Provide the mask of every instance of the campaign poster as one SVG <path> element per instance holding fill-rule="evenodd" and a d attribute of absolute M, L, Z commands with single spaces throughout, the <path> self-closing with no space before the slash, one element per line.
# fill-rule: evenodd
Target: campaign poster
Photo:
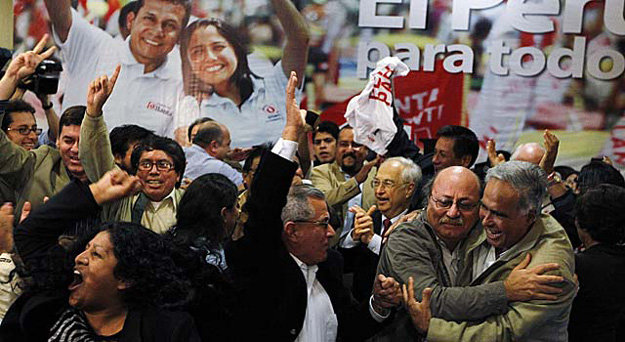
<path fill-rule="evenodd" d="M 163 92 L 164 99 L 139 104 L 137 111 L 155 115 L 153 120 L 134 122 L 133 108 L 126 108 L 115 123 L 131 122 L 155 127 L 157 131 L 188 145 L 186 127 L 200 117 L 210 117 L 227 125 L 233 134 L 233 147 L 247 147 L 277 137 L 285 121 L 284 89 L 289 70 L 297 70 L 300 80 L 297 97 L 303 107 L 323 113 L 321 118 L 343 123 L 342 114 L 349 100 L 363 89 L 377 61 L 387 56 L 397 56 L 412 70 L 407 76 L 394 78 L 394 106 L 405 122 L 405 129 L 413 141 L 435 137 L 437 129 L 447 124 L 465 125 L 475 131 L 482 147 L 479 160 L 484 162 L 486 141 L 495 139 L 498 149 L 512 151 L 519 143 L 531 141 L 542 142 L 542 131 L 549 128 L 560 138 L 560 151 L 556 165 L 568 165 L 578 169 L 593 157 L 608 155 L 617 167 L 625 169 L 625 96 L 623 83 L 625 40 L 624 0 L 589 1 L 579 0 L 359 0 L 192 0 L 190 22 L 181 29 L 175 45 L 168 52 L 168 66 L 178 68 L 176 91 Z M 15 17 L 14 52 L 19 53 L 32 47 L 43 34 L 53 32 L 49 12 L 42 0 L 15 0 L 13 8 Z M 119 23 L 143 20 L 135 16 L 129 21 L 119 20 L 121 9 L 130 2 L 122 0 L 79 0 L 72 3 L 75 13 L 94 29 L 122 42 L 128 41 Z M 60 112 L 69 97 L 64 93 L 78 76 L 65 72 L 60 91 L 55 97 L 55 107 Z M 61 48 L 56 56 L 63 63 L 70 63 L 72 57 Z M 136 90 L 120 88 L 128 98 Z M 83 54 L 106 54 L 106 51 L 82 51 Z"/>

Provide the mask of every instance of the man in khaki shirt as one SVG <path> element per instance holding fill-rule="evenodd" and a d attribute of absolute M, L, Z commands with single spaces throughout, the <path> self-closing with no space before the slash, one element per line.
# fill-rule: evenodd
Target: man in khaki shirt
<path fill-rule="evenodd" d="M 131 166 L 141 180 L 144 190 L 138 194 L 107 205 L 103 207 L 103 220 L 108 221 L 113 220 L 139 223 L 148 228 L 158 233 L 163 233 L 176 223 L 176 216 L 177 206 L 184 192 L 179 187 L 186 163 L 183 150 L 176 142 L 168 138 L 154 136 L 140 142 L 132 151 Z M 111 145 L 102 113 L 102 107 L 111 93 L 119 72 L 119 66 L 111 78 L 104 76 L 92 81 L 89 87 L 87 103 L 87 114 L 84 119 L 81 128 L 81 135 L 84 139 L 79 146 L 84 149 L 80 153 L 87 176 L 92 181 L 96 181 L 108 171 L 115 167 L 114 158 L 111 152 Z"/>
<path fill-rule="evenodd" d="M 374 189 L 372 183 L 377 170 L 375 166 L 378 160 L 377 159 L 369 163 L 364 163 L 368 151 L 366 147 L 354 142 L 353 128 L 346 126 L 340 130 L 335 162 L 321 165 L 312 169 L 311 180 L 314 186 L 323 192 L 329 205 L 333 206 L 337 213 L 343 221 L 343 227 L 337 227 L 335 236 L 331 242 L 332 246 L 343 236 L 342 231 L 346 232 L 352 229 L 353 223 L 353 216 L 346 210 L 353 205 L 357 205 L 367 210 L 375 203 Z"/>

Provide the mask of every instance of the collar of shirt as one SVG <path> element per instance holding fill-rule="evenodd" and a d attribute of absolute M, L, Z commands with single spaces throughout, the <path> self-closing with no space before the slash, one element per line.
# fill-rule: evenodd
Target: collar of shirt
<path fill-rule="evenodd" d="M 297 257 L 290 253 L 289 252 L 290 255 L 295 261 L 300 268 L 303 274 L 306 281 L 308 290 L 310 291 L 314 282 L 316 279 L 316 273 L 318 269 L 318 265 L 308 265 L 303 262 L 297 258 Z"/>
<path fill-rule="evenodd" d="M 143 73 L 144 69 L 144 65 L 138 62 L 132 53 L 130 46 L 130 42 L 131 36 L 129 35 L 126 39 L 123 44 L 124 47 L 122 51 L 121 60 L 121 64 L 128 67 L 129 66 L 133 68 L 140 68 L 141 74 L 145 76 L 149 76 L 153 75 L 158 78 L 166 80 L 173 77 L 175 70 L 172 70 L 172 67 L 168 64 L 169 59 L 167 56 L 162 64 L 155 70 L 149 73 Z"/>
<path fill-rule="evenodd" d="M 408 208 L 407 208 L 398 215 L 392 218 L 390 218 L 391 224 L 395 223 L 395 222 L 408 213 Z M 384 215 L 382 215 L 382 223 L 386 219 L 388 218 Z"/>
<path fill-rule="evenodd" d="M 174 199 L 174 194 L 176 190 L 175 187 L 167 196 L 160 201 L 158 202 L 153 201 L 149 200 L 150 205 L 155 212 L 163 203 L 164 202 L 170 200 L 174 208 L 174 213 L 177 209 L 176 206 L 176 202 Z"/>
<path fill-rule="evenodd" d="M 189 151 L 195 152 L 206 156 L 209 159 L 216 159 L 208 153 L 205 149 L 200 146 L 196 144 L 192 144 L 189 148 L 188 146 Z"/>
<path fill-rule="evenodd" d="M 230 103 L 234 106 L 237 106 L 230 98 L 221 96 L 215 92 L 214 92 L 209 96 L 201 101 L 201 106 L 210 107 Z M 262 78 L 258 78 L 254 76 L 251 76 L 253 86 L 253 90 L 249 98 L 245 102 L 241 104 L 241 108 L 242 107 L 247 104 L 254 103 L 255 99 L 264 94 L 265 88 L 262 84 L 263 80 Z"/>
<path fill-rule="evenodd" d="M 434 234 L 436 238 L 437 243 L 440 245 L 442 254 L 443 262 L 448 272 L 449 277 L 452 285 L 455 285 L 456 277 L 458 273 L 459 265 L 459 257 L 458 252 L 460 243 L 458 244 L 454 250 L 450 251 L 444 241 L 437 236 L 439 235 Z"/>

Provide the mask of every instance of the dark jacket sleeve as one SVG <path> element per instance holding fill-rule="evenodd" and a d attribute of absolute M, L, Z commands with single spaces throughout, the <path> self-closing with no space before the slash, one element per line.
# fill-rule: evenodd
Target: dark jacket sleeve
<path fill-rule="evenodd" d="M 284 158 L 272 152 L 266 152 L 262 157 L 260 162 L 251 188 L 250 197 L 248 200 L 248 220 L 245 227 L 245 235 L 248 236 L 257 243 L 267 243 L 271 246 L 282 242 L 280 236 L 282 230 L 281 215 L 282 209 L 286 203 L 291 183 L 297 167 L 295 163 Z"/>
<path fill-rule="evenodd" d="M 552 203 L 555 209 L 549 214 L 556 219 L 565 230 L 573 247 L 576 248 L 581 245 L 581 241 L 578 235 L 575 223 L 575 205 L 576 197 L 569 188 L 565 194 L 557 198 L 552 198 Z"/>
<path fill-rule="evenodd" d="M 343 270 L 343 260 L 341 256 L 337 251 L 329 250 L 327 260 L 319 265 L 318 277 L 327 293 L 331 294 L 332 305 L 338 320 L 338 341 L 363 341 L 380 331 L 385 324 L 393 320 L 387 319 L 384 324 L 379 323 L 372 318 L 369 309 L 369 302 L 368 298 L 359 303 L 354 299 L 351 293 L 343 284 L 342 276 Z"/>
<path fill-rule="evenodd" d="M 403 120 L 399 116 L 397 112 L 394 107 L 394 115 L 393 120 L 397 128 L 397 132 L 391 142 L 387 147 L 388 152 L 387 154 L 389 157 L 400 156 L 408 158 L 416 162 L 421 156 L 419 147 L 414 144 L 410 139 L 405 131 L 403 127 Z"/>
<path fill-rule="evenodd" d="M 15 246 L 21 258 L 27 266 L 36 260 L 47 257 L 49 249 L 58 246 L 58 238 L 66 229 L 77 221 L 91 217 L 98 213 L 99 207 L 92 195 L 88 186 L 75 179 L 46 203 L 33 210 L 27 218 L 19 224 L 14 233 Z"/>

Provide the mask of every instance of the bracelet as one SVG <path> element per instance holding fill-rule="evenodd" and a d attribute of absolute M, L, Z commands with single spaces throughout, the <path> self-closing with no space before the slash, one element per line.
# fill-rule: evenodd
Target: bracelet
<path fill-rule="evenodd" d="M 50 103 L 46 106 L 46 105 L 42 103 L 42 108 L 45 112 L 46 111 L 52 108 L 53 107 L 53 103 L 52 102 L 48 102 Z"/>

